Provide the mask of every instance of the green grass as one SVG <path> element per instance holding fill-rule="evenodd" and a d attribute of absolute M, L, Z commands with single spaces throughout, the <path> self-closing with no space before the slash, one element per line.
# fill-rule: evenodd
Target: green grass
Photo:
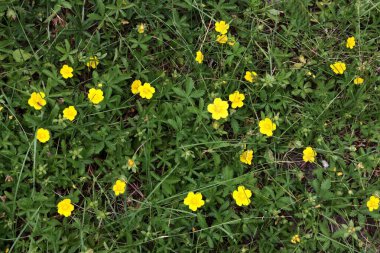
<path fill-rule="evenodd" d="M 379 55 L 380 4 L 372 0 L 350 1 L 327 1 L 294 0 L 284 1 L 236 0 L 109 1 L 95 0 L 16 1 L 0 1 L 0 196 L 0 250 L 14 252 L 310 252 L 377 252 L 380 247 L 380 210 L 369 211 L 366 205 L 371 195 L 380 196 L 379 99 Z M 206 108 L 218 96 L 227 102 L 229 94 L 237 90 L 245 95 L 244 107 L 231 110 L 227 118 L 215 122 Z M 135 79 L 151 83 L 156 89 L 152 99 L 148 100 L 132 94 L 130 86 Z M 227 35 L 236 39 L 235 45 L 216 43 L 215 21 L 224 20 L 231 25 Z M 237 206 L 231 194 L 241 184 L 252 191 L 251 203 L 245 207 Z M 205 205 L 193 213 L 183 202 L 189 191 L 202 193 Z M 47 105 L 38 111 L 28 105 L 29 94 L 40 91 L 46 94 Z M 103 83 L 104 100 L 96 107 L 87 100 L 87 92 Z M 57 203 L 68 197 L 76 208 L 67 219 L 57 213 Z M 278 125 L 271 138 L 259 132 L 259 121 L 267 117 Z M 314 163 L 303 163 L 302 152 L 307 145 L 313 147 L 318 154 Z M 73 123 L 62 118 L 63 109 L 73 104 L 79 113 Z M 126 193 L 116 197 L 111 188 L 118 178 L 127 181 Z M 36 140 L 35 133 L 41 127 L 50 130 L 51 138 L 45 145 Z M 337 61 L 346 62 L 347 68 L 343 75 L 335 75 L 329 66 Z M 252 165 L 243 164 L 238 158 L 245 149 L 253 149 Z M 64 63 L 74 68 L 74 78 L 63 79 L 59 72 Z M 245 71 L 256 71 L 259 77 L 256 83 L 250 83 L 244 80 Z M 101 62 L 96 69 L 89 69 L 85 63 L 95 54 Z M 203 64 L 195 63 L 195 54 L 199 49 L 204 53 Z M 346 48 L 346 39 L 355 36 L 356 46 L 352 49 Z M 301 242 L 293 245 L 290 239 L 296 234 L 300 234 Z M 365 79 L 361 86 L 352 82 L 357 75 Z M 145 23 L 145 32 L 139 35 L 136 25 Z M 128 167 L 128 159 L 136 160 L 136 169 Z"/>

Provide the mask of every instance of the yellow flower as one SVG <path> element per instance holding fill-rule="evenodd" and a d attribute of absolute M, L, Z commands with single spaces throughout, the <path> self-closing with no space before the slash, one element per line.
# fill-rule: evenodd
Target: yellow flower
<path fill-rule="evenodd" d="M 64 79 L 70 78 L 73 77 L 73 68 L 67 65 L 62 65 L 64 66 L 60 69 L 60 73 Z"/>
<path fill-rule="evenodd" d="M 116 196 L 117 196 L 124 193 L 126 188 L 126 184 L 125 182 L 121 180 L 117 180 L 113 186 L 113 190 Z"/>
<path fill-rule="evenodd" d="M 227 101 L 224 101 L 220 98 L 215 98 L 213 102 L 213 104 L 209 104 L 207 108 L 208 112 L 212 113 L 212 118 L 216 120 L 218 120 L 221 118 L 227 118 L 228 114 L 228 108 L 229 106 Z"/>
<path fill-rule="evenodd" d="M 102 100 L 103 102 L 104 97 L 103 95 L 103 91 L 100 89 L 91 88 L 89 91 L 88 95 L 88 99 L 94 104 L 99 104 Z"/>
<path fill-rule="evenodd" d="M 239 93 L 239 91 L 235 91 L 234 93 L 229 95 L 229 101 L 233 103 L 232 104 L 231 107 L 234 108 L 238 107 L 239 108 L 243 106 L 244 105 L 243 101 L 245 98 L 244 94 Z"/>
<path fill-rule="evenodd" d="M 361 85 L 359 84 L 363 84 L 364 80 L 364 79 L 360 77 L 356 77 L 354 80 L 354 84 Z"/>
<path fill-rule="evenodd" d="M 137 80 L 133 81 L 133 82 L 131 86 L 131 90 L 133 94 L 135 94 L 139 93 L 139 87 L 140 87 L 142 83 L 140 80 Z"/>
<path fill-rule="evenodd" d="M 342 62 L 335 62 L 335 63 L 330 65 L 330 67 L 336 75 L 337 74 L 343 74 L 345 72 L 346 68 L 346 64 Z"/>
<path fill-rule="evenodd" d="M 132 159 L 128 159 L 128 167 L 130 167 L 130 168 L 134 166 L 135 164 L 134 160 Z"/>
<path fill-rule="evenodd" d="M 61 201 L 57 204 L 58 212 L 59 214 L 65 216 L 65 217 L 69 217 L 70 216 L 72 211 L 74 210 L 74 206 L 71 204 L 71 200 L 69 199 L 65 199 Z"/>
<path fill-rule="evenodd" d="M 49 141 L 50 137 L 50 133 L 47 129 L 41 128 L 39 128 L 36 133 L 36 136 L 37 140 L 41 142 L 41 143 L 45 143 L 45 142 Z"/>
<path fill-rule="evenodd" d="M 200 65 L 202 63 L 204 59 L 204 55 L 203 54 L 201 51 L 197 51 L 196 54 L 196 56 L 195 61 L 199 63 Z"/>
<path fill-rule="evenodd" d="M 246 81 L 250 82 L 251 83 L 255 82 L 257 79 L 257 73 L 253 71 L 246 71 L 246 73 L 244 77 Z"/>
<path fill-rule="evenodd" d="M 39 93 L 33 92 L 31 95 L 31 96 L 28 101 L 28 103 L 31 107 L 35 107 L 33 108 L 37 110 L 43 109 L 41 108 L 46 105 L 45 94 L 44 92 L 37 92 Z"/>
<path fill-rule="evenodd" d="M 90 57 L 88 62 L 86 64 L 87 67 L 91 68 L 96 69 L 99 63 L 99 61 L 97 57 L 98 56 L 93 56 L 91 57 Z"/>
<path fill-rule="evenodd" d="M 314 162 L 315 160 L 316 155 L 317 155 L 316 151 L 311 147 L 306 147 L 303 151 L 303 161 L 306 162 Z"/>
<path fill-rule="evenodd" d="M 349 37 L 347 40 L 346 47 L 352 49 L 354 48 L 352 47 L 354 47 L 356 43 L 355 42 L 355 37 L 351 36 L 353 37 Z"/>
<path fill-rule="evenodd" d="M 145 25 L 142 23 L 141 23 L 137 25 L 137 29 L 138 33 L 142 34 L 143 32 L 144 34 L 145 29 Z"/>
<path fill-rule="evenodd" d="M 241 162 L 246 164 L 251 165 L 251 163 L 253 156 L 253 150 L 247 150 L 243 152 L 240 156 L 240 160 Z"/>
<path fill-rule="evenodd" d="M 217 35 L 217 37 L 216 41 L 221 44 L 225 44 L 228 40 L 228 39 L 227 35 Z"/>
<path fill-rule="evenodd" d="M 233 198 L 238 206 L 248 206 L 251 202 L 250 197 L 251 199 L 252 193 L 248 188 L 247 190 L 244 186 L 240 186 L 236 189 L 238 190 L 233 191 L 233 195 L 232 193 Z"/>
<path fill-rule="evenodd" d="M 266 119 L 260 121 L 259 123 L 260 133 L 264 134 L 270 137 L 273 135 L 273 131 L 276 130 L 276 124 L 271 121 L 272 120 L 268 118 L 264 118 Z"/>
<path fill-rule="evenodd" d="M 224 21 L 220 21 L 215 23 L 215 31 L 216 31 L 223 35 L 226 34 L 229 28 L 229 24 Z"/>
<path fill-rule="evenodd" d="M 202 198 L 202 194 L 200 193 L 189 192 L 184 200 L 184 204 L 190 207 L 188 208 L 192 210 L 192 211 L 196 211 L 198 208 L 202 207 L 205 203 L 205 202 Z"/>
<path fill-rule="evenodd" d="M 72 121 L 74 120 L 77 114 L 77 111 L 74 106 L 70 106 L 66 108 L 63 111 L 63 116 L 64 118 L 69 120 Z"/>
<path fill-rule="evenodd" d="M 367 206 L 370 212 L 373 212 L 371 211 L 375 210 L 379 209 L 379 204 L 380 200 L 379 197 L 375 196 L 372 195 L 368 201 L 367 202 Z"/>
<path fill-rule="evenodd" d="M 144 83 L 142 86 L 138 87 L 138 90 L 140 97 L 148 99 L 150 99 L 152 98 L 154 93 L 155 93 L 155 88 L 150 85 L 152 84 L 148 83 Z"/>
<path fill-rule="evenodd" d="M 295 244 L 300 243 L 301 240 L 299 235 L 297 234 L 295 235 L 291 238 L 291 243 Z"/>

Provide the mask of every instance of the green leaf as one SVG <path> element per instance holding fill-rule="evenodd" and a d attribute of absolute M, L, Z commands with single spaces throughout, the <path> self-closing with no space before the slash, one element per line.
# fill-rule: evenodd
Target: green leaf
<path fill-rule="evenodd" d="M 187 96 L 187 95 L 182 89 L 175 87 L 173 87 L 173 90 L 178 96 L 186 98 Z"/>
<path fill-rule="evenodd" d="M 331 185 L 331 180 L 329 179 L 327 179 L 323 181 L 321 185 L 321 191 L 326 191 L 330 189 Z"/>
<path fill-rule="evenodd" d="M 208 226 L 206 221 L 204 217 L 201 213 L 198 212 L 197 215 L 198 222 L 201 228 L 207 228 Z"/>
<path fill-rule="evenodd" d="M 21 63 L 25 61 L 26 61 L 32 57 L 32 54 L 31 54 L 27 52 L 22 49 L 16 49 L 18 50 L 14 50 L 12 54 L 15 61 L 19 63 Z"/>
<path fill-rule="evenodd" d="M 239 124 L 237 121 L 238 120 L 232 119 L 231 120 L 231 126 L 233 130 L 234 134 L 238 134 L 240 129 Z"/>
<path fill-rule="evenodd" d="M 198 98 L 202 97 L 205 93 L 205 91 L 203 90 L 194 90 L 196 91 L 192 92 L 190 97 L 193 98 Z"/>

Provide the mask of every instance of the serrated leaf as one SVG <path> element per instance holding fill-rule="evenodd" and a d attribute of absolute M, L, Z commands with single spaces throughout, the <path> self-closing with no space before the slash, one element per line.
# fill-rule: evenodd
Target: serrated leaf
<path fill-rule="evenodd" d="M 173 91 L 179 96 L 181 97 L 185 97 L 186 99 L 187 95 L 182 89 L 175 87 L 173 87 Z"/>
<path fill-rule="evenodd" d="M 321 191 L 326 191 L 330 189 L 331 185 L 331 180 L 329 179 L 327 179 L 323 181 L 321 185 Z"/>
<path fill-rule="evenodd" d="M 193 92 L 192 92 L 190 97 L 194 98 L 198 98 L 202 97 L 205 93 L 205 91 L 203 90 L 197 90 Z"/>

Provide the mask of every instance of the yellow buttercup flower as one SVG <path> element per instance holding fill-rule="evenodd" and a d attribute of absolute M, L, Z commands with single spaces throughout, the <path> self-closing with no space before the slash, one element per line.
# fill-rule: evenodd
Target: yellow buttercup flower
<path fill-rule="evenodd" d="M 103 92 L 101 89 L 91 88 L 89 91 L 88 95 L 88 99 L 94 104 L 99 104 L 104 99 Z"/>
<path fill-rule="evenodd" d="M 240 160 L 241 162 L 246 164 L 251 165 L 252 160 L 253 156 L 253 150 L 247 150 L 243 152 L 240 156 Z"/>
<path fill-rule="evenodd" d="M 297 234 L 295 235 L 291 238 L 291 243 L 295 244 L 300 243 L 301 240 L 299 235 Z"/>
<path fill-rule="evenodd" d="M 58 213 L 63 216 L 68 217 L 70 216 L 72 211 L 74 210 L 74 206 L 71 204 L 71 200 L 69 199 L 65 199 L 61 201 L 57 204 Z"/>
<path fill-rule="evenodd" d="M 220 21 L 215 23 L 215 31 L 216 31 L 223 35 L 227 33 L 229 28 L 229 24 L 224 21 Z"/>
<path fill-rule="evenodd" d="M 233 191 L 233 195 L 232 193 L 233 198 L 238 206 L 248 206 L 251 202 L 250 197 L 251 199 L 252 194 L 251 190 L 247 189 L 243 186 L 240 186 L 236 189 L 238 190 Z"/>
<path fill-rule="evenodd" d="M 45 143 L 45 142 L 49 141 L 50 137 L 50 133 L 47 129 L 41 128 L 39 128 L 36 133 L 36 136 L 37 140 L 41 142 L 41 143 Z"/>
<path fill-rule="evenodd" d="M 253 71 L 246 71 L 246 73 L 244 77 L 246 81 L 250 82 L 251 83 L 255 82 L 257 79 L 257 73 Z"/>
<path fill-rule="evenodd" d="M 259 128 L 260 133 L 261 133 L 270 137 L 273 135 L 273 131 L 276 130 L 276 124 L 271 121 L 272 120 L 268 118 L 264 118 L 266 119 L 260 121 L 259 124 Z"/>
<path fill-rule="evenodd" d="M 373 196 L 373 194 L 367 202 L 367 206 L 370 212 L 373 212 L 371 211 L 375 210 L 379 209 L 380 198 L 376 196 Z"/>
<path fill-rule="evenodd" d="M 197 51 L 196 54 L 196 56 L 195 61 L 199 63 L 199 64 L 203 64 L 202 63 L 204 59 L 204 56 L 202 52 L 201 51 Z"/>
<path fill-rule="evenodd" d="M 343 74 L 345 72 L 346 68 L 346 64 L 342 62 L 335 62 L 335 63 L 330 65 L 330 67 L 336 75 L 337 74 Z"/>
<path fill-rule="evenodd" d="M 207 108 L 208 112 L 209 112 L 212 114 L 212 118 L 216 120 L 218 120 L 222 118 L 227 118 L 228 114 L 228 108 L 229 106 L 227 101 L 224 101 L 220 98 L 215 98 L 212 104 L 209 104 Z"/>
<path fill-rule="evenodd" d="M 150 99 L 152 98 L 154 93 L 155 93 L 155 88 L 149 83 L 144 83 L 143 85 L 138 88 L 138 90 L 140 97 L 148 99 Z"/>
<path fill-rule="evenodd" d="M 364 79 L 360 77 L 356 77 L 354 80 L 354 84 L 359 85 L 364 83 Z"/>
<path fill-rule="evenodd" d="M 119 195 L 124 193 L 126 189 L 126 182 L 125 182 L 121 180 L 117 180 L 113 186 L 113 190 L 116 196 L 120 196 Z"/>
<path fill-rule="evenodd" d="M 317 155 L 316 151 L 311 147 L 306 147 L 303 151 L 303 161 L 306 162 L 314 162 L 315 160 L 316 155 Z"/>
<path fill-rule="evenodd" d="M 134 95 L 135 94 L 139 93 L 139 88 L 142 84 L 143 83 L 139 80 L 135 80 L 135 82 L 134 80 L 131 86 L 131 91 Z"/>
<path fill-rule="evenodd" d="M 217 35 L 217 37 L 216 41 L 221 44 L 225 44 L 228 40 L 228 39 L 227 35 L 223 34 L 225 35 Z"/>
<path fill-rule="evenodd" d="M 64 66 L 60 69 L 60 73 L 64 79 L 71 78 L 73 77 L 73 68 L 67 65 L 62 65 Z"/>
<path fill-rule="evenodd" d="M 356 43 L 355 42 L 355 37 L 351 36 L 353 37 L 350 37 L 348 38 L 346 43 L 346 47 L 350 49 L 354 49 L 352 48 L 354 47 Z"/>
<path fill-rule="evenodd" d="M 88 62 L 86 64 L 87 67 L 91 68 L 96 69 L 99 63 L 99 58 L 98 60 L 97 56 L 93 56 L 91 57 L 90 57 Z"/>
<path fill-rule="evenodd" d="M 33 92 L 31 95 L 31 96 L 28 101 L 28 104 L 32 107 L 37 110 L 41 110 L 43 106 L 45 106 L 46 105 L 45 94 L 44 92 Z"/>
<path fill-rule="evenodd" d="M 137 25 L 137 29 L 138 33 L 142 34 L 143 32 L 144 34 L 145 29 L 145 25 L 142 23 L 141 23 Z"/>
<path fill-rule="evenodd" d="M 201 193 L 199 193 L 189 192 L 184 200 L 184 204 L 190 207 L 188 208 L 192 210 L 192 211 L 196 211 L 198 208 L 202 207 L 205 203 L 205 201 L 201 198 L 203 198 Z"/>
<path fill-rule="evenodd" d="M 74 120 L 77 114 L 77 111 L 74 106 L 70 106 L 66 108 L 63 111 L 63 116 L 64 118 L 69 120 L 72 121 Z"/>
<path fill-rule="evenodd" d="M 239 93 L 239 91 L 235 91 L 234 93 L 229 95 L 229 100 L 232 104 L 231 105 L 232 108 L 236 108 L 236 107 L 240 108 L 244 105 L 243 101 L 245 98 L 244 94 Z"/>

